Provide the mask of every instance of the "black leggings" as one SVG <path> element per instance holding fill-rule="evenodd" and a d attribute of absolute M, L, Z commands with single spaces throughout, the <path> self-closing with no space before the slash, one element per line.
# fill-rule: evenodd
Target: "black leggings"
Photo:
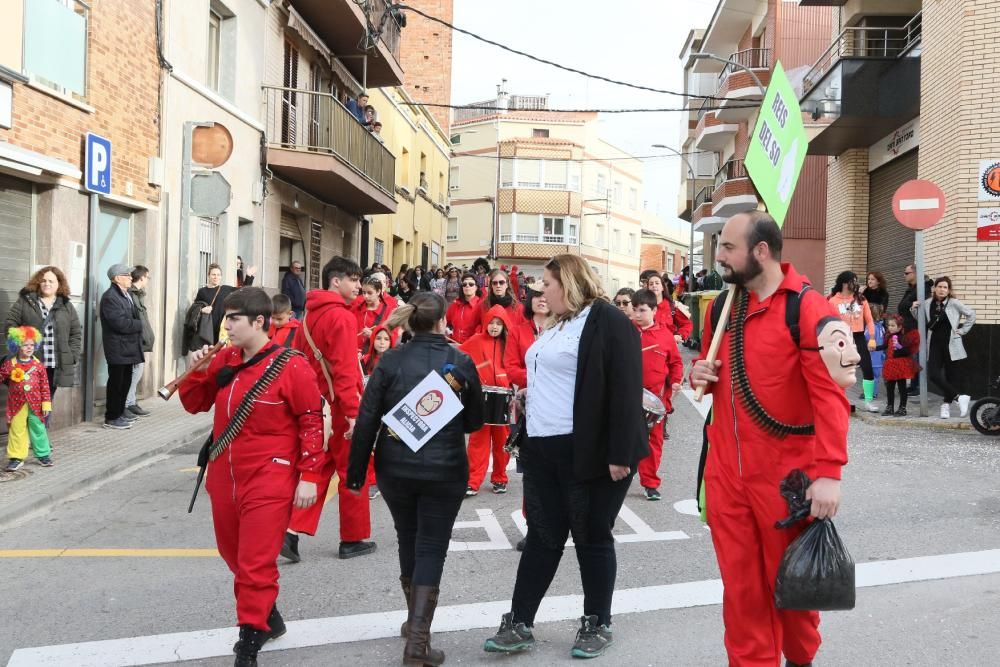
<path fill-rule="evenodd" d="M 455 481 L 434 481 L 395 477 L 377 471 L 377 484 L 393 518 L 398 540 L 400 571 L 402 576 L 411 578 L 414 585 L 439 587 L 454 523 L 464 498 L 467 482 L 465 478 Z"/>
<path fill-rule="evenodd" d="M 853 333 L 855 345 L 860 356 L 860 360 L 859 364 L 862 370 L 863 380 L 874 381 L 874 372 L 870 353 L 867 346 L 864 332 L 857 332 Z"/>
<path fill-rule="evenodd" d="M 557 571 L 567 538 L 572 534 L 581 575 L 584 598 L 584 615 L 597 615 L 599 624 L 610 625 L 612 599 L 617 569 L 615 547 L 612 528 L 634 475 L 614 483 L 609 474 L 593 480 L 578 481 L 573 472 L 573 440 L 571 435 L 529 439 L 521 451 L 521 458 L 528 530 L 526 544 L 519 563 L 512 601 L 513 619 L 531 626 L 541 602 Z"/>
<path fill-rule="evenodd" d="M 907 405 L 908 400 L 907 387 L 907 382 L 904 378 L 900 380 L 885 380 L 887 405 L 892 408 L 895 404 L 895 395 L 898 387 L 900 397 L 900 403 L 899 408 L 904 409 Z"/>
<path fill-rule="evenodd" d="M 954 363 L 951 359 L 949 350 L 950 332 L 946 336 L 936 332 L 931 337 L 928 354 L 928 378 L 938 387 L 942 394 L 945 403 L 949 403 L 955 400 L 958 394 L 948 378 L 953 375 Z"/>

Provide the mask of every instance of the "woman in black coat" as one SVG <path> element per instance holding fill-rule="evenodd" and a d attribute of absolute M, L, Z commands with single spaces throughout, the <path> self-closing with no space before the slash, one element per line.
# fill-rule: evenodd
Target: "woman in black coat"
<path fill-rule="evenodd" d="M 642 411 L 642 365 L 640 335 L 628 317 L 604 299 L 599 278 L 582 257 L 567 254 L 554 257 L 544 267 L 542 292 L 554 319 L 528 350 L 525 362 L 528 373 L 526 396 L 526 440 L 520 451 L 528 531 L 516 578 L 510 612 L 503 615 L 498 633 L 485 641 L 485 651 L 510 653 L 526 650 L 534 644 L 532 628 L 538 608 L 557 571 L 567 538 L 572 533 L 584 591 L 583 617 L 572 651 L 573 657 L 588 658 L 599 656 L 612 644 L 611 606 L 617 568 L 612 528 L 640 459 L 648 455 L 648 433 Z"/>
<path fill-rule="evenodd" d="M 408 343 L 385 352 L 370 377 L 363 396 L 352 439 L 346 486 L 355 494 L 363 487 L 373 445 L 378 486 L 392 515 L 399 543 L 400 580 L 410 613 L 401 633 L 406 637 L 404 664 L 440 665 L 445 661 L 443 652 L 430 648 L 430 625 L 437 604 L 441 577 L 454 522 L 465 495 L 468 473 L 465 434 L 476 431 L 483 426 L 482 394 L 478 373 L 469 356 L 448 344 L 444 334 L 446 305 L 444 298 L 433 292 L 417 292 L 406 305 L 399 306 L 386 322 L 390 330 L 403 325 L 414 335 Z M 433 371 L 445 378 L 461 400 L 463 409 L 415 452 L 389 429 L 380 427 L 382 418 Z"/>
<path fill-rule="evenodd" d="M 51 394 L 53 398 L 58 387 L 70 387 L 74 385 L 77 366 L 82 353 L 82 330 L 75 307 L 69 301 L 70 289 L 67 280 L 61 270 L 54 266 L 45 266 L 34 273 L 7 314 L 4 331 L 16 326 L 31 326 L 43 333 L 43 344 L 36 348 L 35 355 L 45 365 Z"/>
<path fill-rule="evenodd" d="M 207 285 L 199 289 L 194 300 L 207 304 L 202 309 L 202 313 L 211 314 L 213 338 L 210 342 L 214 344 L 218 342 L 225 311 L 223 304 L 225 298 L 238 288 L 228 285 L 223 285 L 221 267 L 217 264 L 213 263 L 208 266 Z"/>

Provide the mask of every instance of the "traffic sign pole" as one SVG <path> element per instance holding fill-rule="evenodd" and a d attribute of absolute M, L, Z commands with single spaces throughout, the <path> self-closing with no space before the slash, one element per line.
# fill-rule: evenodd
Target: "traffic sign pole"
<path fill-rule="evenodd" d="M 927 326 L 926 319 L 922 314 L 923 304 L 926 297 L 924 275 L 924 233 L 921 229 L 915 232 L 915 266 L 918 310 L 917 314 L 918 330 L 920 342 L 918 358 L 921 370 L 919 374 L 919 417 L 929 417 L 928 398 L 928 348 L 925 342 L 927 338 Z"/>

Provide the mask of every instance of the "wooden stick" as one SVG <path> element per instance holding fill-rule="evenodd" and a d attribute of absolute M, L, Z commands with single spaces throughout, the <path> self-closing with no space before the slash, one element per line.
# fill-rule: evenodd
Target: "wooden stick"
<path fill-rule="evenodd" d="M 735 298 L 736 284 L 731 284 L 728 289 L 716 329 L 713 332 L 713 336 L 706 360 L 709 364 L 713 364 L 716 358 L 726 327 L 734 298 Z M 706 386 L 696 388 L 695 395 L 695 401 L 700 402 L 704 395 Z"/>

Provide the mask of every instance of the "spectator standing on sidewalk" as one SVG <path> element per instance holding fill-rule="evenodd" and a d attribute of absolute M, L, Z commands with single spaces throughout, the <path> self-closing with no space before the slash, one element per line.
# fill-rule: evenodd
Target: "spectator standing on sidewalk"
<path fill-rule="evenodd" d="M 202 308 L 202 313 L 211 315 L 212 321 L 212 337 L 211 344 L 218 343 L 222 329 L 222 325 L 225 313 L 223 305 L 225 298 L 238 288 L 228 285 L 223 285 L 222 280 L 222 271 L 220 265 L 213 263 L 208 266 L 207 282 L 206 286 L 199 289 L 194 300 L 208 304 Z"/>
<path fill-rule="evenodd" d="M 106 273 L 112 284 L 101 297 L 99 310 L 102 329 L 102 342 L 107 364 L 106 406 L 104 428 L 129 429 L 137 418 L 125 412 L 125 402 L 131 382 L 133 365 L 144 362 L 142 343 L 143 324 L 137 308 L 128 291 L 132 284 L 131 267 L 120 263 L 111 266 Z"/>
<path fill-rule="evenodd" d="M 45 366 L 52 399 L 58 387 L 72 387 L 75 380 L 76 368 L 82 353 L 82 329 L 76 310 L 69 300 L 70 291 L 68 282 L 61 270 L 54 266 L 45 266 L 34 273 L 9 311 L 4 326 L 5 331 L 13 327 L 30 326 L 42 332 L 42 344 L 36 347 L 35 354 Z"/>
<path fill-rule="evenodd" d="M 904 278 L 907 283 L 907 288 L 897 308 L 897 314 L 902 317 L 905 331 L 916 331 L 918 327 L 913 306 L 917 299 L 917 277 L 914 263 L 904 268 Z M 917 373 L 910 382 L 908 393 L 912 397 L 919 393 L 919 368 Z M 925 278 L 925 296 L 929 297 L 933 284 L 931 280 Z"/>
<path fill-rule="evenodd" d="M 943 419 L 950 418 L 950 404 L 957 400 L 962 417 L 967 417 L 971 396 L 957 393 L 951 381 L 957 375 L 957 362 L 968 358 L 962 339 L 974 325 L 976 318 L 975 312 L 953 296 L 951 279 L 945 275 L 934 281 L 933 295 L 924 301 L 922 305 L 914 304 L 913 308 L 918 317 L 923 317 L 927 324 L 928 339 L 928 367 L 929 379 L 935 383 L 942 392 L 943 400 L 940 415 Z"/>
<path fill-rule="evenodd" d="M 873 311 L 873 315 L 876 320 L 882 319 L 880 315 L 875 315 L 874 310 L 874 306 L 879 306 L 883 314 L 888 307 L 889 299 L 886 280 L 882 273 L 875 271 L 871 271 L 867 273 L 865 286 L 861 288 L 860 292 L 864 297 Z"/>
<path fill-rule="evenodd" d="M 879 412 L 874 403 L 875 377 L 870 353 L 876 349 L 874 323 L 867 300 L 860 294 L 856 273 L 845 271 L 838 275 L 828 301 L 836 310 L 842 321 L 851 328 L 856 346 L 861 358 L 860 363 L 863 378 L 864 408 L 870 412 Z"/>
<path fill-rule="evenodd" d="M 152 352 L 155 340 L 155 336 L 149 320 L 148 312 L 145 303 L 146 289 L 149 279 L 149 268 L 138 264 L 132 271 L 132 284 L 129 289 L 129 293 L 138 312 L 142 323 L 142 340 L 143 360 L 133 366 L 130 386 L 126 399 L 126 412 L 138 417 L 150 414 L 147 410 L 138 405 L 136 397 L 137 388 L 143 374 L 145 353 Z"/>
<path fill-rule="evenodd" d="M 304 312 L 306 300 L 306 292 L 302 280 L 302 274 L 303 266 L 301 262 L 293 260 L 289 269 L 282 278 L 281 293 L 288 297 L 291 304 L 292 312 L 297 320 L 301 320 Z"/>

